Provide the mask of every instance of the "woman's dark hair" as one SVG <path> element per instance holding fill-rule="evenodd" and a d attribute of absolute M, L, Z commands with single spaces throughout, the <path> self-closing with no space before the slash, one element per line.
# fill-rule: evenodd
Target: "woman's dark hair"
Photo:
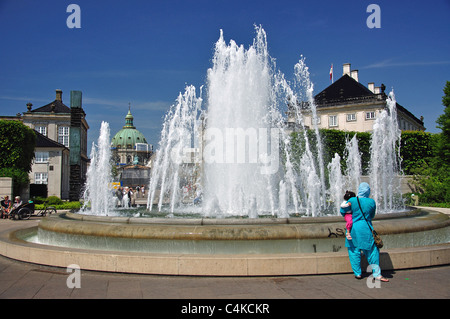
<path fill-rule="evenodd" d="M 348 200 L 349 199 L 352 197 L 356 197 L 356 194 L 354 192 L 350 191 L 347 190 L 344 196 L 344 200 Z"/>

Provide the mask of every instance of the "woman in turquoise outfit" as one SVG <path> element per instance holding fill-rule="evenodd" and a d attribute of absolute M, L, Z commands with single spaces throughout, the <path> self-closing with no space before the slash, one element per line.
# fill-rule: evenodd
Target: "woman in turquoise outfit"
<path fill-rule="evenodd" d="M 373 273 L 373 277 L 381 281 L 385 282 L 390 281 L 381 275 L 381 270 L 379 266 L 379 251 L 374 242 L 371 230 L 368 225 L 362 214 L 364 212 L 366 218 L 372 227 L 371 221 L 375 215 L 376 209 L 376 202 L 371 198 L 369 198 L 370 192 L 370 188 L 368 183 L 362 182 L 359 187 L 357 197 L 351 197 L 348 201 L 351 205 L 353 224 L 351 231 L 351 240 L 347 239 L 345 245 L 348 249 L 349 257 L 352 269 L 357 279 L 361 279 L 361 252 L 362 250 L 372 268 Z M 341 215 L 345 214 L 344 210 L 341 207 Z M 361 206 L 361 210 L 357 199 L 358 198 Z"/>

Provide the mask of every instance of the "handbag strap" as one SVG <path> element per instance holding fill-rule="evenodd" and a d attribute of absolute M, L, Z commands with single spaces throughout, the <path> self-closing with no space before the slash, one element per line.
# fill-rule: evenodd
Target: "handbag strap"
<path fill-rule="evenodd" d="M 370 229 L 373 231 L 373 227 L 371 227 L 371 226 L 366 218 L 364 213 L 361 207 L 359 200 L 360 199 L 356 196 L 359 207 L 361 211 L 362 215 L 367 223 Z"/>

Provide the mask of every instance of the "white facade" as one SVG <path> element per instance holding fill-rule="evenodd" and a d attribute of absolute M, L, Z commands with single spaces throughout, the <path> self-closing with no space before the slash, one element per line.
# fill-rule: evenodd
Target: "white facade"
<path fill-rule="evenodd" d="M 70 171 L 69 154 L 69 150 L 62 145 L 56 145 L 53 147 L 35 147 L 35 158 L 32 164 L 32 169 L 29 174 L 30 184 L 47 184 L 48 190 L 48 196 L 56 196 L 62 199 L 69 199 L 69 177 Z"/>
<path fill-rule="evenodd" d="M 376 118 L 386 106 L 386 95 L 384 91 L 384 84 L 377 88 L 373 82 L 369 83 L 367 87 L 359 83 L 358 70 L 351 70 L 351 65 L 347 63 L 343 65 L 343 76 L 320 93 L 316 95 L 317 123 L 319 128 L 330 129 L 336 129 L 345 131 L 366 132 L 371 132 Z M 415 130 L 424 131 L 423 118 L 418 119 L 405 108 L 397 103 L 397 116 L 400 130 Z M 304 116 L 304 121 L 306 126 L 313 127 L 311 112 L 305 109 Z"/>
<path fill-rule="evenodd" d="M 56 90 L 56 99 L 52 102 L 46 105 L 33 110 L 31 102 L 27 104 L 28 111 L 23 113 L 22 120 L 24 124 L 43 135 L 37 137 L 37 141 L 35 151 L 35 158 L 32 164 L 32 169 L 29 174 L 30 184 L 47 184 L 47 196 L 56 196 L 62 199 L 69 199 L 70 183 L 70 143 L 71 109 L 62 103 L 62 90 Z M 81 119 L 81 157 L 86 160 L 87 158 L 87 131 L 89 127 L 84 117 Z M 81 168 L 85 171 L 87 168 Z"/>

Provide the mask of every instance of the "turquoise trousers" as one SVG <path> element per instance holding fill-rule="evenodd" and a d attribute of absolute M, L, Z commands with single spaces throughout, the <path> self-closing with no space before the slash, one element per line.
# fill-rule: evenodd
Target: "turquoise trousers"
<path fill-rule="evenodd" d="M 379 250 L 374 244 L 370 250 L 362 250 L 367 259 L 368 263 L 371 267 L 373 274 L 374 279 L 381 276 L 381 270 L 379 266 Z M 353 247 L 348 247 L 348 252 L 351 265 L 353 271 L 356 276 L 361 276 L 361 250 Z"/>

